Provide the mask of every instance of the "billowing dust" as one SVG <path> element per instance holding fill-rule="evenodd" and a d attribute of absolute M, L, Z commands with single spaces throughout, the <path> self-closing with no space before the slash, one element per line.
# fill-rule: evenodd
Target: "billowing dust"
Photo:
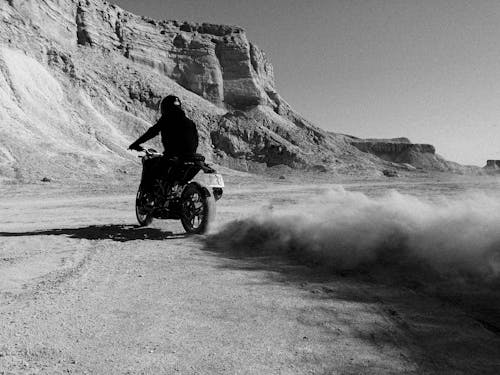
<path fill-rule="evenodd" d="M 358 192 L 349 192 L 340 187 L 331 190 L 315 199 L 298 203 L 286 208 L 269 208 L 244 219 L 231 222 L 209 238 L 211 244 L 227 250 L 240 252 L 246 255 L 279 255 L 306 264 L 322 265 L 335 270 L 346 270 L 369 269 L 375 266 L 389 270 L 405 268 L 405 272 L 414 273 L 430 272 L 433 276 L 453 280 L 474 279 L 484 283 L 497 283 L 500 279 L 500 199 L 489 196 L 471 193 L 452 198 L 439 198 L 428 201 L 393 191 L 381 197 L 374 198 Z"/>

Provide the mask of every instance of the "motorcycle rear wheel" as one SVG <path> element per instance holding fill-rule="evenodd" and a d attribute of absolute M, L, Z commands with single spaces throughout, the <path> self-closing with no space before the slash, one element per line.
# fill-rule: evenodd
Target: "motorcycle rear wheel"
<path fill-rule="evenodd" d="M 146 226 L 150 225 L 153 220 L 152 211 L 152 207 L 148 207 L 147 204 L 148 203 L 147 194 L 140 186 L 136 196 L 136 203 L 135 207 L 136 217 L 140 226 Z"/>
<path fill-rule="evenodd" d="M 209 194 L 207 189 L 196 183 L 189 183 L 183 191 L 181 198 L 181 206 L 182 210 L 181 219 L 181 223 L 188 234 L 202 234 L 208 232 L 209 229 L 215 218 L 215 202 L 214 197 Z"/>

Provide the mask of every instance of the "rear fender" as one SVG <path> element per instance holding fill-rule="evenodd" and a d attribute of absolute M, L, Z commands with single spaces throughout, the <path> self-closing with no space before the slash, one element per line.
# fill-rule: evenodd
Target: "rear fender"
<path fill-rule="evenodd" d="M 200 166 L 204 173 L 216 173 L 216 170 L 205 163 L 201 163 Z"/>
<path fill-rule="evenodd" d="M 186 185 L 186 187 L 190 185 L 196 185 L 200 190 L 205 198 L 208 197 L 212 196 L 211 192 L 210 191 L 205 185 L 200 183 L 196 181 L 193 181 Z"/>

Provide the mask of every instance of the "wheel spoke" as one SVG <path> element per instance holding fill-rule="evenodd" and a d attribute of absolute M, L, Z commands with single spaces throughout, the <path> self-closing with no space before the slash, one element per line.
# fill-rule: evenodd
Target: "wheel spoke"
<path fill-rule="evenodd" d="M 182 194 L 182 212 L 181 221 L 187 233 L 198 234 L 205 233 L 209 225 L 209 221 L 211 221 L 211 215 L 213 208 L 213 204 L 210 199 L 214 199 L 211 197 L 206 197 L 203 191 L 203 187 L 193 183 L 186 186 Z"/>
<path fill-rule="evenodd" d="M 196 229 L 201 225 L 203 217 L 203 205 L 201 196 L 197 193 L 193 193 L 185 200 L 184 211 L 184 215 L 187 220 L 192 228 L 192 229 Z"/>
<path fill-rule="evenodd" d="M 143 226 L 148 225 L 152 219 L 151 215 L 154 208 L 154 201 L 150 198 L 152 198 L 150 194 L 146 193 L 140 189 L 136 197 L 136 216 L 138 220 L 140 225 Z"/>

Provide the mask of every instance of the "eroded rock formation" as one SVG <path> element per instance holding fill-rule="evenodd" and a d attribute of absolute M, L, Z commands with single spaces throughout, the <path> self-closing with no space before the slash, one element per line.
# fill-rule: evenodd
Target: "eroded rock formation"
<path fill-rule="evenodd" d="M 273 71 L 263 52 L 248 40 L 243 29 L 235 26 L 230 26 L 172 21 L 158 21 L 134 15 L 106 2 L 97 0 L 91 1 L 74 0 L 76 32 L 76 43 L 85 46 L 98 47 L 119 52 L 134 62 L 150 67 L 174 80 L 187 89 L 205 98 L 218 105 L 226 105 L 232 108 L 243 108 L 263 104 L 267 104 L 271 101 L 266 92 L 275 93 Z M 64 1 L 69 5 L 72 1 Z"/>
<path fill-rule="evenodd" d="M 403 164 L 408 164 L 420 169 L 443 170 L 452 171 L 457 169 L 457 165 L 448 162 L 437 154 L 434 146 L 427 144 L 415 144 L 406 138 L 382 139 L 366 139 L 366 140 L 354 138 L 350 143 L 361 151 L 367 153 L 373 154 L 382 159 L 391 162 Z"/>
<path fill-rule="evenodd" d="M 281 97 L 275 87 L 273 68 L 263 52 L 248 39 L 241 27 L 173 21 L 158 21 L 132 14 L 103 0 L 0 0 L 0 112 L 0 175 L 19 178 L 40 175 L 42 170 L 52 170 L 54 174 L 68 176 L 105 174 L 134 159 L 125 147 L 156 120 L 158 104 L 162 96 L 173 93 L 181 97 L 188 113 L 200 126 L 201 150 L 211 160 L 238 169 L 257 171 L 277 165 L 343 173 L 355 173 L 359 171 L 381 171 L 389 162 L 416 162 L 412 155 L 435 155 L 431 145 L 382 146 L 376 142 L 357 144 L 352 137 L 326 132 L 310 123 L 291 108 Z M 430 168 L 447 169 L 444 159 L 442 164 L 426 163 Z"/>
<path fill-rule="evenodd" d="M 500 169 L 500 160 L 487 160 L 487 162 L 485 168 L 492 169 Z"/>

